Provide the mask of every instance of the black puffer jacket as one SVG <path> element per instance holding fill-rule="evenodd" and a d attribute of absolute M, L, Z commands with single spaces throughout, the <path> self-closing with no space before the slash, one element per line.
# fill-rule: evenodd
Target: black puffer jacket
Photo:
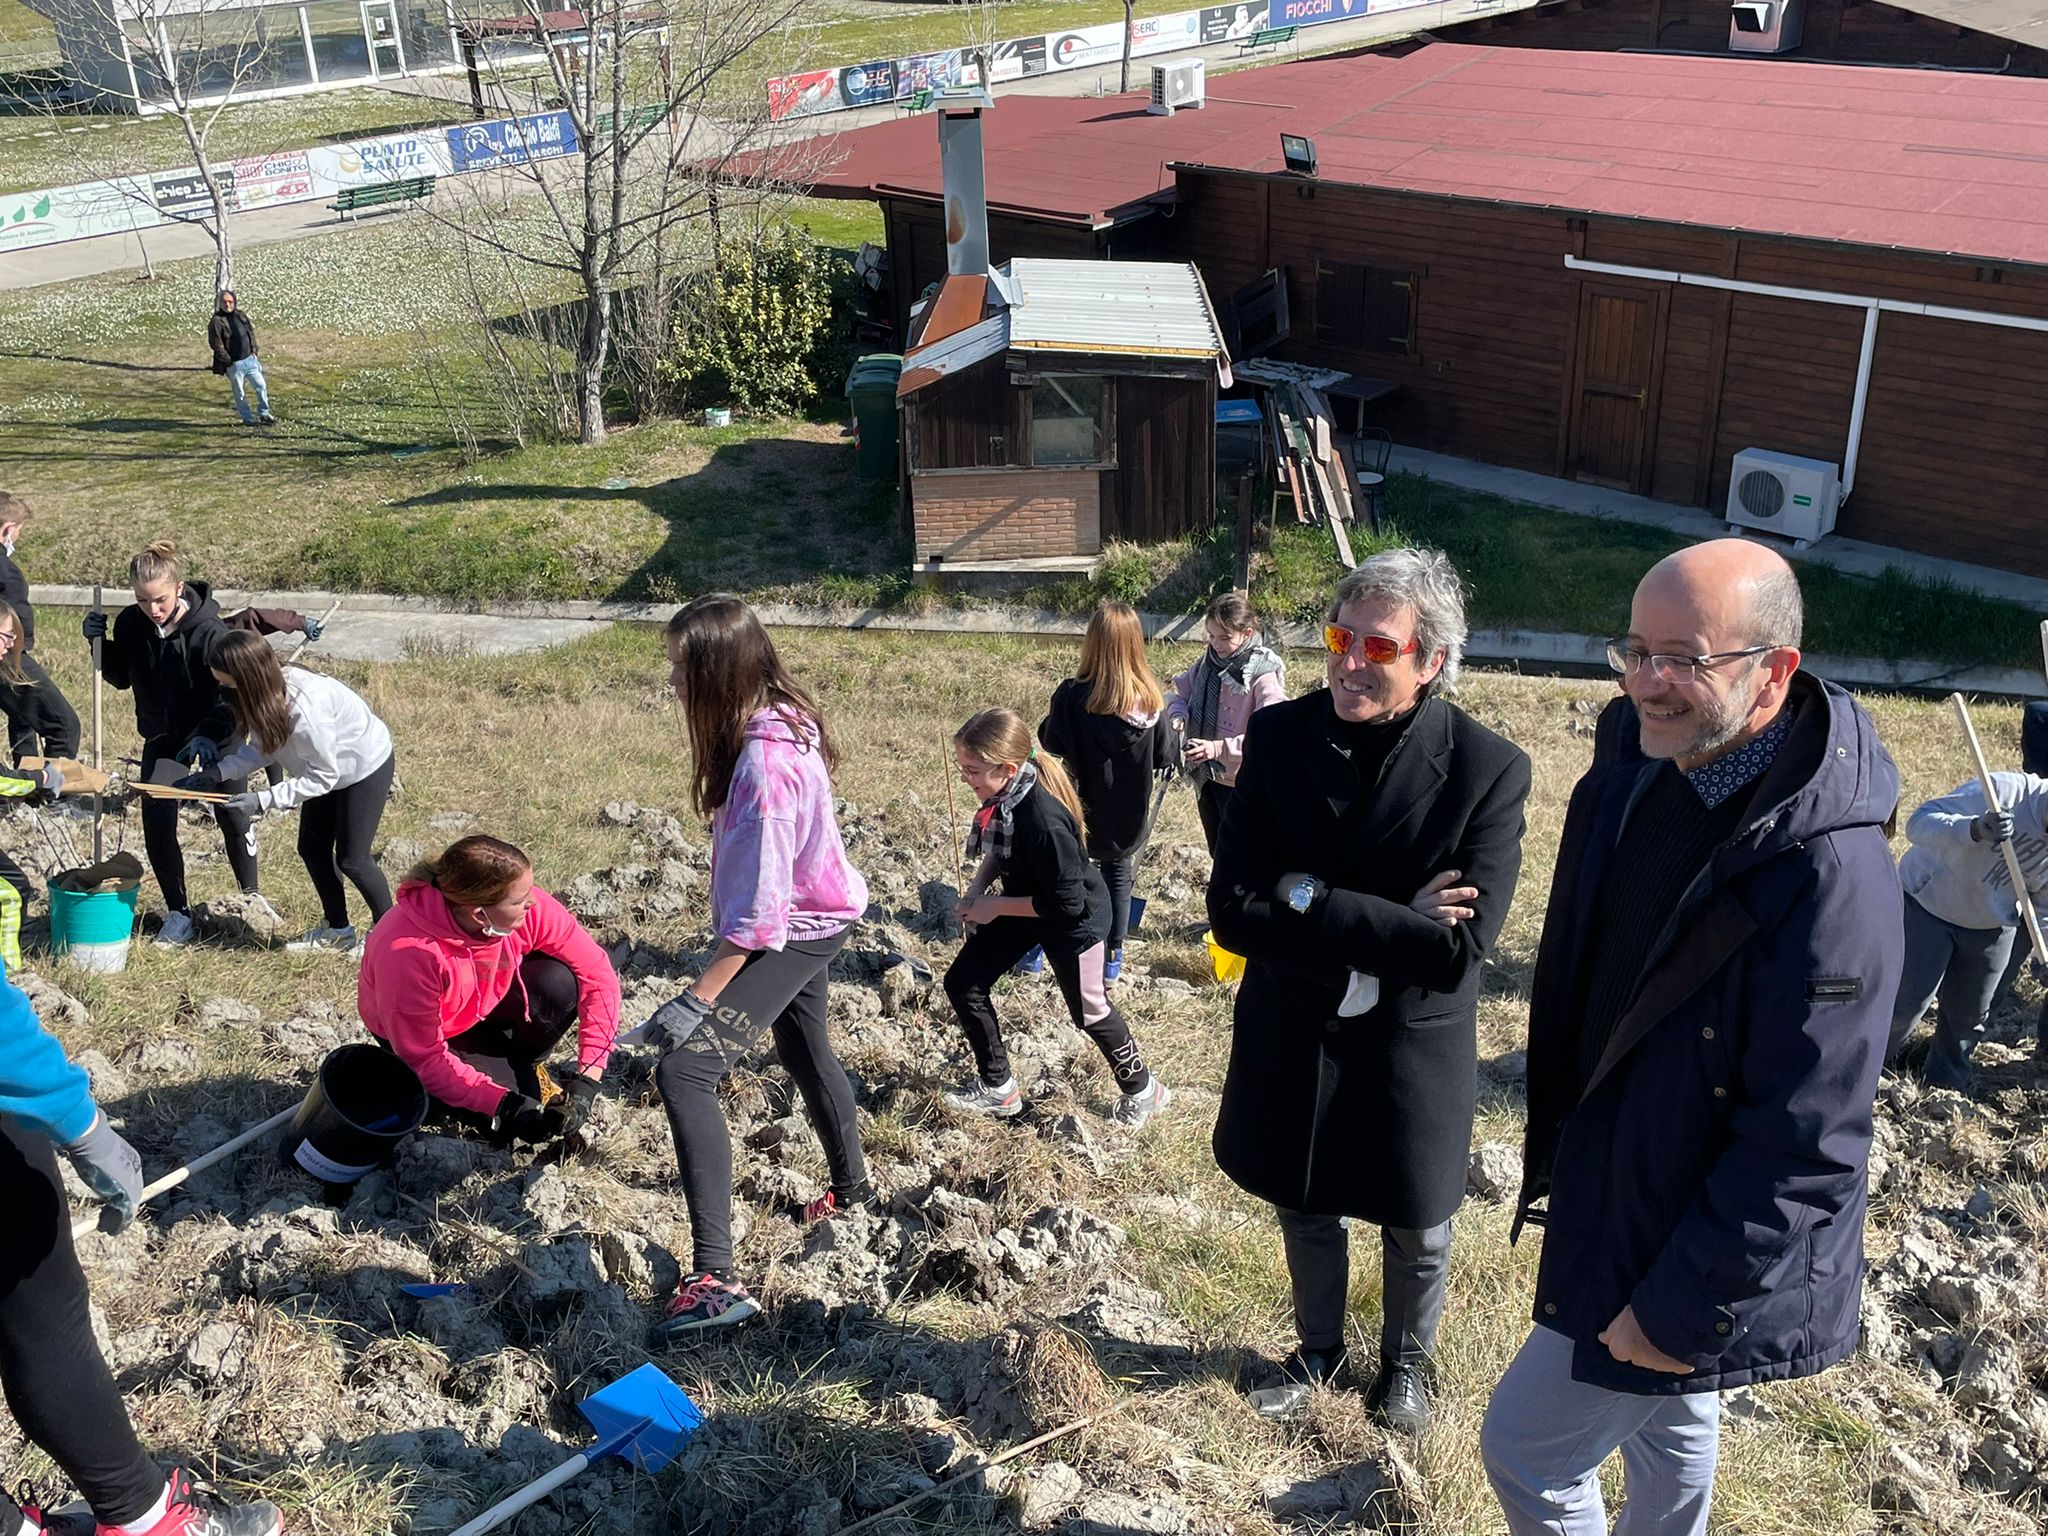
<path fill-rule="evenodd" d="M 1041 745 L 1064 760 L 1086 811 L 1086 850 L 1097 859 L 1122 859 L 1137 853 L 1143 844 L 1156 772 L 1177 766 L 1175 736 L 1163 715 L 1142 727 L 1123 717 L 1091 713 L 1087 706 L 1093 683 L 1076 677 L 1060 684 L 1052 698 L 1048 714 L 1037 730 Z"/>
<path fill-rule="evenodd" d="M 110 686 L 134 691 L 138 729 L 145 740 L 173 753 L 196 735 L 224 743 L 234 735 L 232 703 L 211 673 L 213 657 L 228 633 L 206 582 L 188 580 L 183 587 L 188 612 L 168 636 L 161 636 L 139 607 L 131 605 L 116 614 L 102 649 L 101 674 Z"/>

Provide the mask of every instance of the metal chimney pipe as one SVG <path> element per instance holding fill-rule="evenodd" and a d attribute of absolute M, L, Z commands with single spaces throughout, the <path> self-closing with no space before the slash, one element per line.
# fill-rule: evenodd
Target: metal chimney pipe
<path fill-rule="evenodd" d="M 988 272 L 990 259 L 980 107 L 962 110 L 942 108 L 937 112 L 942 176 L 948 274 L 984 277 Z"/>

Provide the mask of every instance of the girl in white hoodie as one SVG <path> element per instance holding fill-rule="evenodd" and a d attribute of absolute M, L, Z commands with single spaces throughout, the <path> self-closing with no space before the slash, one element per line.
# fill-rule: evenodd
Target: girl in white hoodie
<path fill-rule="evenodd" d="M 353 949 L 357 941 L 341 877 L 347 875 L 369 906 L 372 925 L 393 905 L 388 882 L 370 851 L 393 780 L 394 760 L 391 732 L 358 695 L 334 678 L 295 667 L 286 672 L 271 646 L 257 634 L 237 631 L 221 641 L 212 663 L 213 674 L 228 694 L 242 738 L 211 773 L 223 779 L 237 778 L 273 762 L 286 772 L 283 780 L 233 796 L 227 807 L 245 814 L 302 807 L 298 849 L 323 905 L 323 924 L 286 947 Z"/>

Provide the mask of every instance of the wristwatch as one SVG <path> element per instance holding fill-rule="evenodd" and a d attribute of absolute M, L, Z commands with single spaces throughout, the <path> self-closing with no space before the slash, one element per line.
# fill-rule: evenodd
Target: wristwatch
<path fill-rule="evenodd" d="M 1321 895 L 1324 888 L 1322 882 L 1312 877 L 1305 876 L 1290 887 L 1286 895 L 1286 903 L 1290 909 L 1299 914 L 1306 914 Z"/>

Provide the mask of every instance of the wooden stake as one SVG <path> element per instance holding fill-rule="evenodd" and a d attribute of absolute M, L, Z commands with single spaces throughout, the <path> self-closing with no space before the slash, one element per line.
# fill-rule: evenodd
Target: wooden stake
<path fill-rule="evenodd" d="M 964 857 L 964 845 L 958 834 L 954 797 L 954 781 L 957 769 L 949 740 L 942 745 L 943 776 L 946 789 L 949 830 L 952 841 L 952 850 L 949 862 L 954 865 L 956 876 L 956 899 L 964 898 L 966 885 Z"/>
<path fill-rule="evenodd" d="M 849 1536 L 886 1518 L 931 1498 L 947 1489 L 1015 1458 L 1080 1430 L 1118 1410 L 1111 1408 L 1079 1419 L 985 1460 L 927 1489 L 842 1529 L 839 1536 Z"/>
<path fill-rule="evenodd" d="M 289 653 L 280 658 L 280 665 L 288 665 L 294 662 L 312 640 L 302 632 L 293 645 Z M 316 622 L 323 629 L 342 604 L 338 597 Z"/>
<path fill-rule="evenodd" d="M 2040 923 L 2013 842 L 2007 838 L 1999 844 L 2014 889 L 2018 911 L 2036 958 L 2048 964 L 2048 940 L 2044 940 Z M 1963 730 L 1988 808 L 1994 811 L 2000 810 L 1994 783 L 1964 696 L 1959 692 L 1951 695 L 1950 700 Z"/>
<path fill-rule="evenodd" d="M 92 693 L 92 765 L 96 771 L 103 771 L 102 750 L 102 673 L 101 669 L 103 638 L 96 636 L 92 643 L 93 684 Z M 96 865 L 103 860 L 103 830 L 102 825 L 103 793 L 96 788 L 93 799 L 93 852 Z M 95 584 L 92 611 L 96 614 L 103 614 L 103 594 L 101 585 Z"/>

